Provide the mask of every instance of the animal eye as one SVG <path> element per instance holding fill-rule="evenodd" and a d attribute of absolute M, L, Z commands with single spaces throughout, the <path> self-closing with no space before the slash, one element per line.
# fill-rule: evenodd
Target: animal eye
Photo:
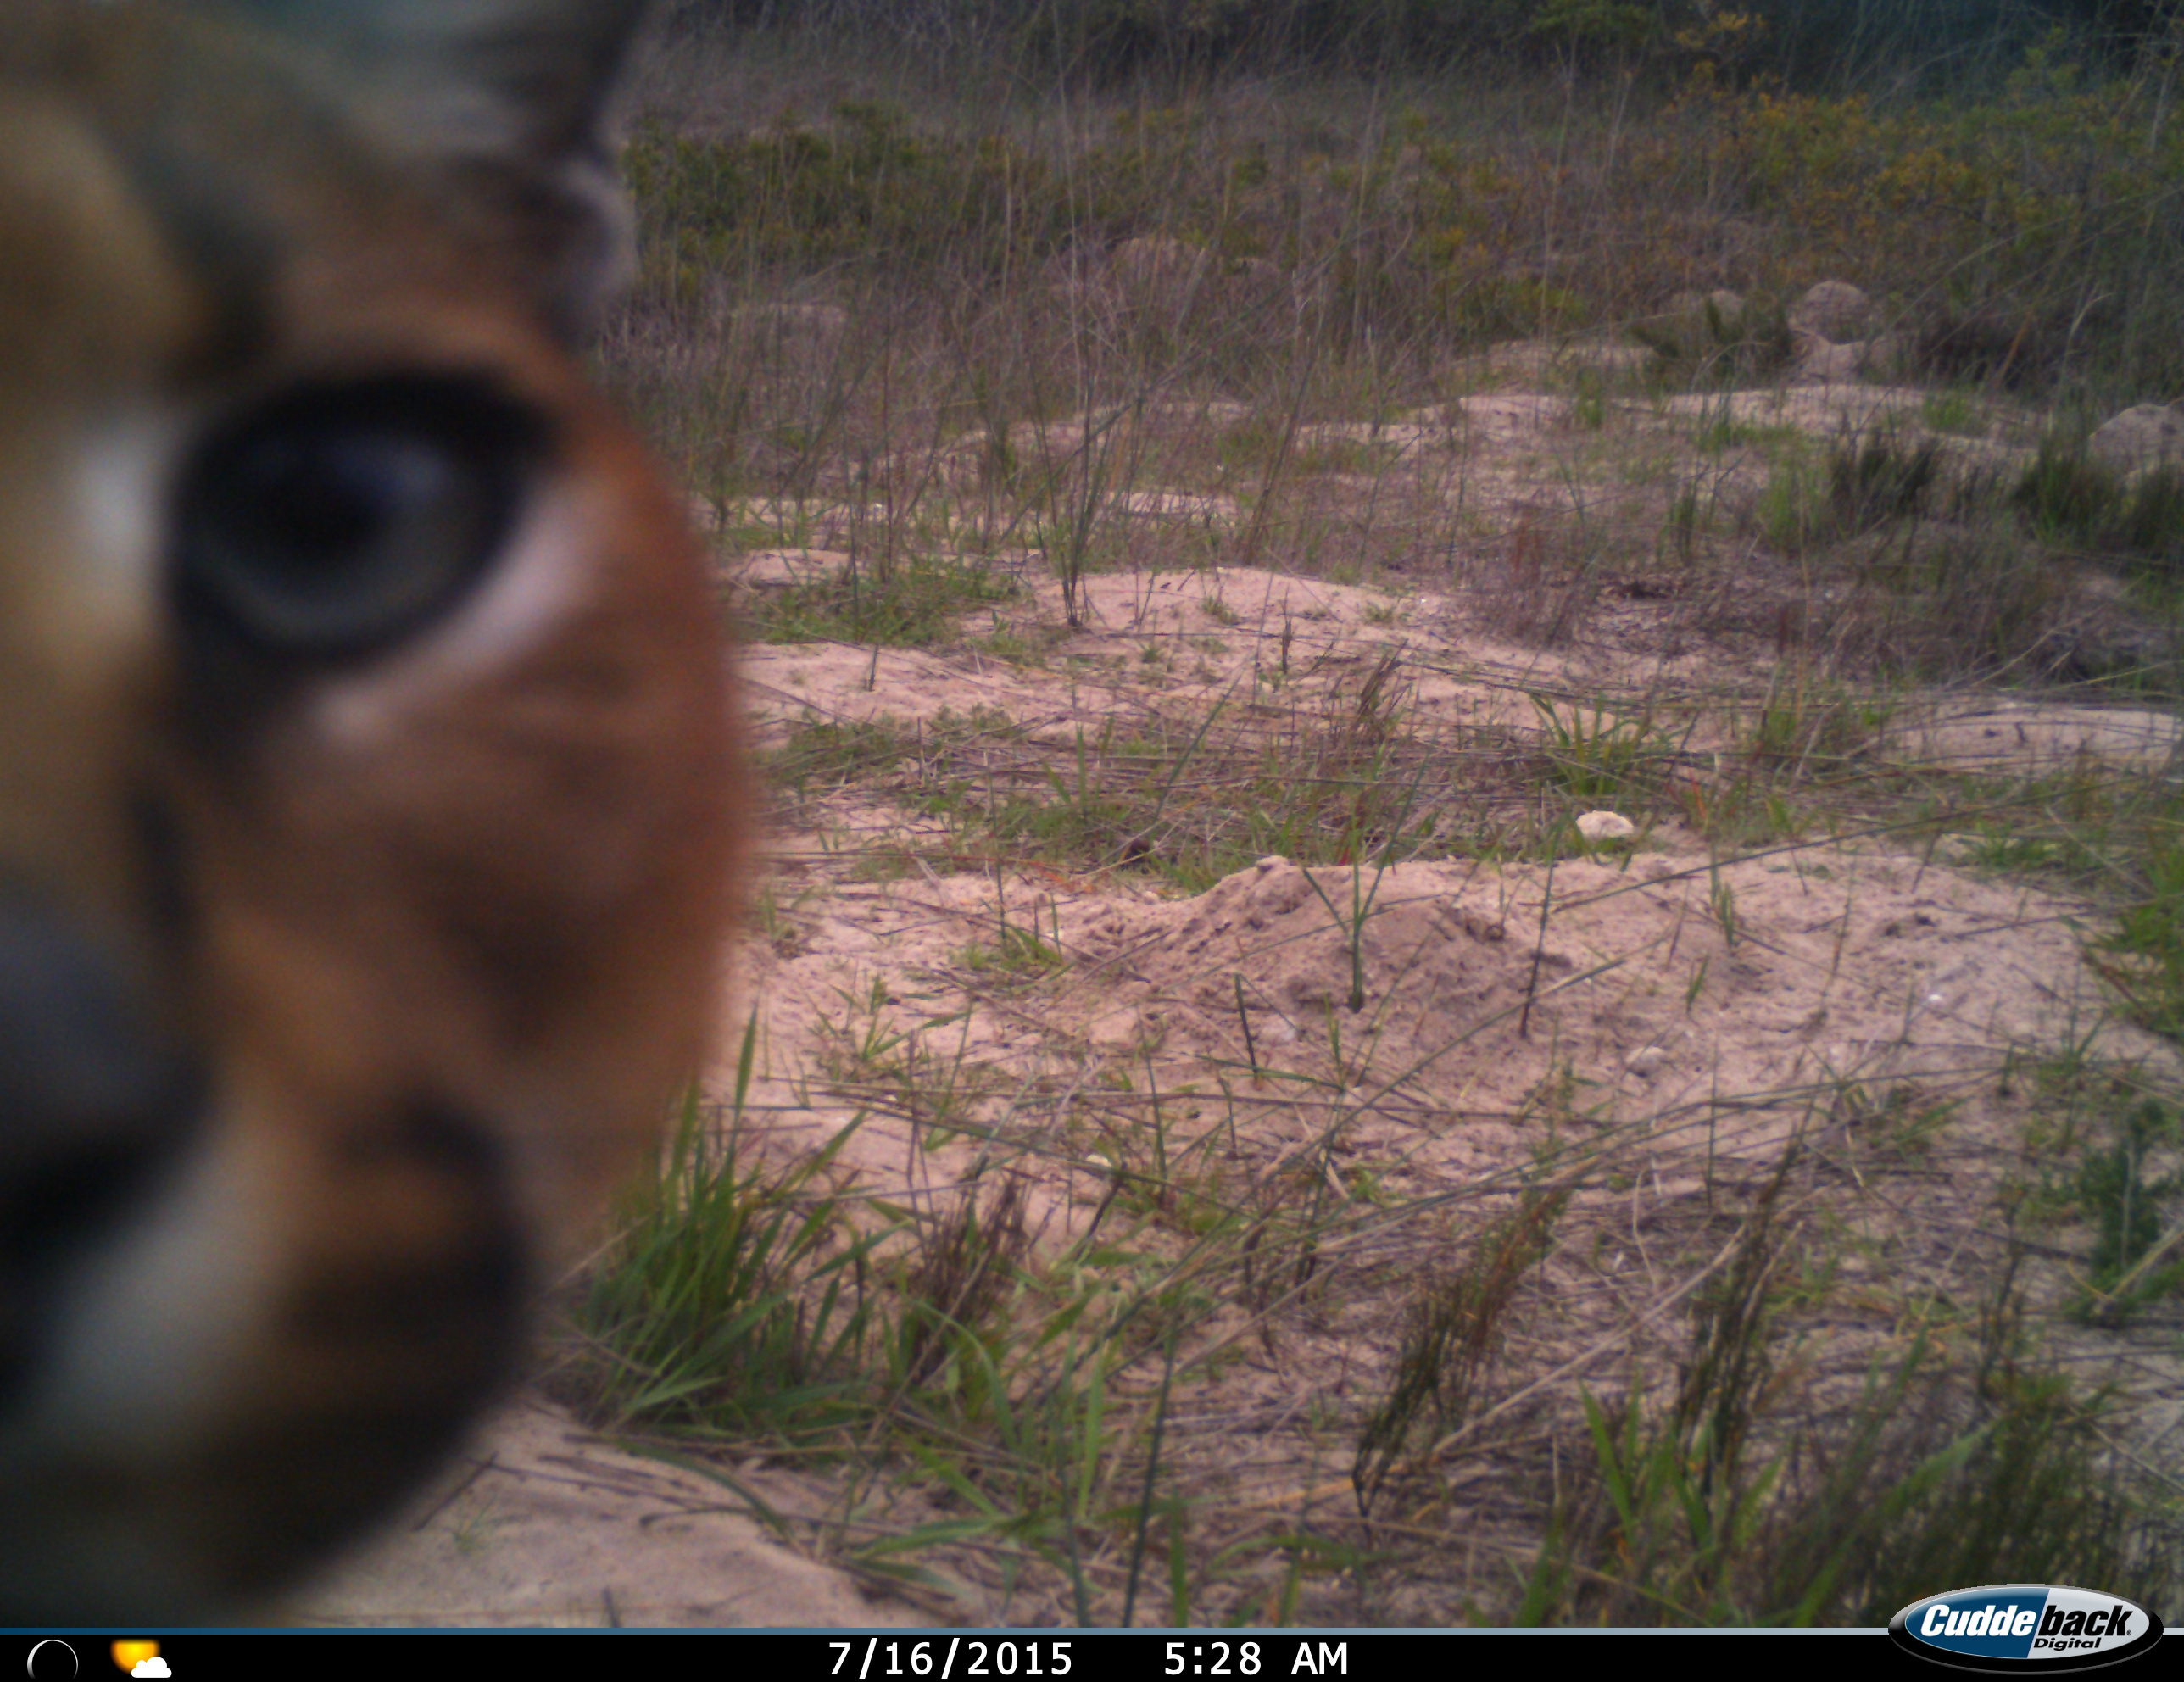
<path fill-rule="evenodd" d="M 363 653 L 398 638 L 450 608 L 485 574 L 503 544 L 544 442 L 534 414 L 480 381 L 421 377 L 302 388 L 251 409 L 204 439 L 184 471 L 176 505 L 172 575 L 180 607 L 189 619 L 213 621 L 263 650 L 307 656 Z"/>

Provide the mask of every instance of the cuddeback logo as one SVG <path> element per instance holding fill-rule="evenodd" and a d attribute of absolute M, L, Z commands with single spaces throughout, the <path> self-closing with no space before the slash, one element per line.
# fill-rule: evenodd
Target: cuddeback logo
<path fill-rule="evenodd" d="M 2159 1618 L 2137 1605 L 2113 1596 L 2070 1587 L 2014 1585 L 1953 1591 L 1914 1602 L 1897 1613 L 1887 1627 L 1893 1640 L 1924 1658 L 1964 1668 L 1998 1671 L 2027 1668 L 2060 1671 L 2114 1663 L 2144 1652 L 2160 1640 L 2164 1626 Z"/>

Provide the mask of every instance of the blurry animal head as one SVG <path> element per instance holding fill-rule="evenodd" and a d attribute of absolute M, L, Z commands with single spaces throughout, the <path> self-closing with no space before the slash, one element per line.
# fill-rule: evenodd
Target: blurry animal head
<path fill-rule="evenodd" d="M 629 0 L 14 0 L 0 38 L 0 1622 L 181 1622 L 244 1607 L 394 1502 L 448 1451 L 520 1355 L 528 1295 L 570 1256 L 701 1055 L 742 822 L 716 620 L 676 497 L 581 374 L 568 345 L 614 285 L 624 245 L 596 123 L 637 10 Z"/>

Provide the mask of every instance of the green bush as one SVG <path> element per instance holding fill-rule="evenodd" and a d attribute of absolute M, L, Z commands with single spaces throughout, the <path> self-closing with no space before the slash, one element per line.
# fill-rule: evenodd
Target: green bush
<path fill-rule="evenodd" d="M 709 270 L 809 271 L 838 264 L 949 265 L 998 272 L 1013 260 L 1039 258 L 1060 248 L 1089 207 L 1076 201 L 1037 154 L 1000 137 L 967 138 L 913 131 L 903 114 L 889 107 L 851 103 L 837 108 L 830 127 L 791 126 L 725 139 L 695 139 L 642 128 L 623 152 L 623 168 L 646 235 L 646 282 L 671 295 L 691 289 Z"/>
<path fill-rule="evenodd" d="M 2024 471 L 2012 493 L 2012 502 L 2036 532 L 2043 537 L 2110 550 L 2170 567 L 2184 560 L 2184 473 L 2164 465 L 2127 477 L 2091 459 L 2081 443 L 2052 437 L 2042 441 L 2035 461 Z"/>
<path fill-rule="evenodd" d="M 1760 298 L 1789 298 L 1824 274 L 1858 282 L 1883 299 L 1902 346 L 1941 375 L 2036 388 L 2076 381 L 2121 398 L 2184 389 L 2184 223 L 2170 210 L 2184 193 L 2184 131 L 2168 120 L 2168 63 L 2153 58 L 2126 71 L 2042 48 L 1998 86 L 1923 100 L 1740 88 L 1702 69 L 1678 86 L 1638 90 L 1636 109 L 1566 114 L 1562 141 L 1519 126 L 1485 133 L 1459 120 L 1469 83 L 1399 81 L 1392 113 L 1378 84 L 1352 128 L 1329 131 L 1323 118 L 1227 122 L 1209 95 L 1113 108 L 1084 125 L 1024 122 L 1004 106 L 968 133 L 918 122 L 891 105 L 844 103 L 825 120 L 703 139 L 643 125 L 624 153 L 645 237 L 645 297 L 679 304 L 702 298 L 712 278 L 874 276 L 907 293 L 922 276 L 958 290 L 1064 259 L 1090 272 L 1121 240 L 1156 231 L 1202 247 L 1223 270 L 1254 258 L 1313 278 L 1330 328 L 1349 336 L 1426 335 L 1443 343 L 1609 327 L 1647 319 L 1670 294 L 1724 281 Z M 1690 361 L 1712 382 L 1770 377 L 1791 348 L 1778 317 L 1763 309 L 1721 327 Z M 1734 259 L 1694 259 L 1693 228 L 1740 225 Z"/>

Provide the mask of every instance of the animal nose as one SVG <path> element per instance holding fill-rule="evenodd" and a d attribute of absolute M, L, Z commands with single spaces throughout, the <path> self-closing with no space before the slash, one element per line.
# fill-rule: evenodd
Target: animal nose
<path fill-rule="evenodd" d="M 181 1150 L 202 1112 L 202 1085 L 193 1069 L 149 1021 L 140 994 L 111 953 L 60 910 L 35 898 L 0 894 L 0 1406 L 9 1400 L 37 1356 L 42 1303 L 60 1267 L 109 1233 Z"/>

